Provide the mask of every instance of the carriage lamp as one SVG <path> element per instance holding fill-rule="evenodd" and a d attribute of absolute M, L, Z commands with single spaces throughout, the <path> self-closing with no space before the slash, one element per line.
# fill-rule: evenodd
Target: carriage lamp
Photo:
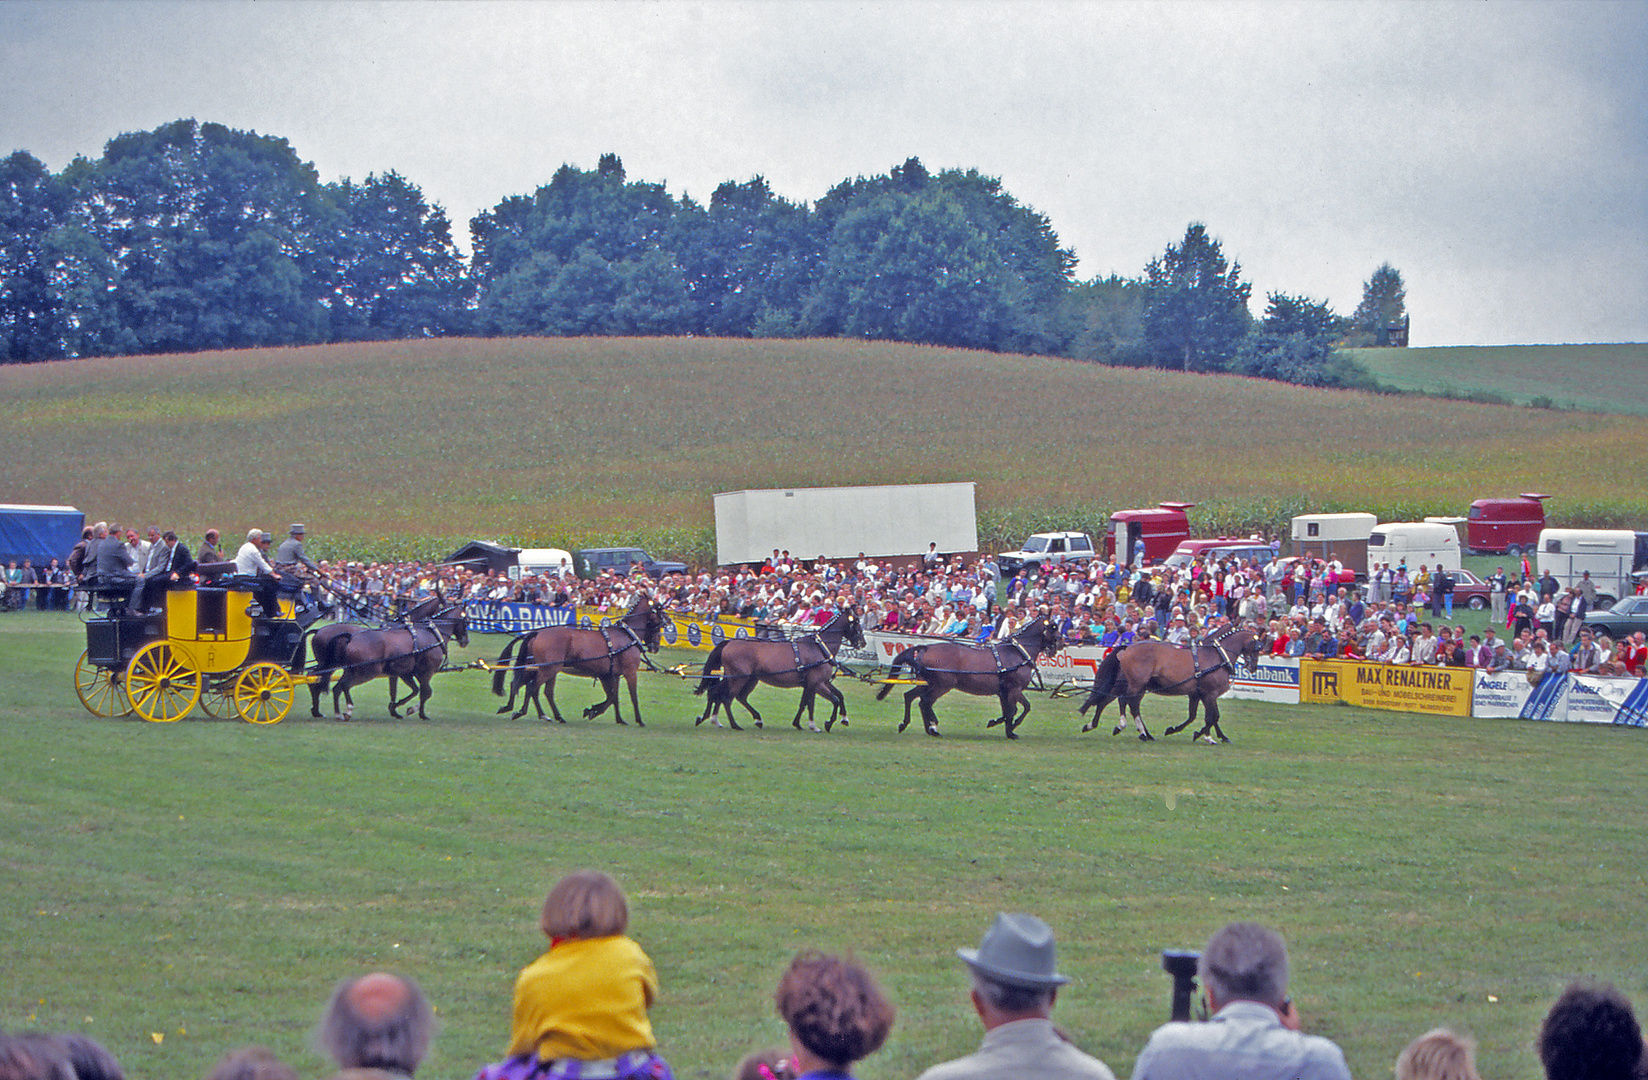
<path fill-rule="evenodd" d="M 1200 955 L 1197 950 L 1165 949 L 1161 952 L 1161 966 L 1173 979 L 1170 1014 L 1170 1021 L 1189 1021 L 1191 1017 L 1191 1001 L 1196 989 L 1196 978 Z"/>

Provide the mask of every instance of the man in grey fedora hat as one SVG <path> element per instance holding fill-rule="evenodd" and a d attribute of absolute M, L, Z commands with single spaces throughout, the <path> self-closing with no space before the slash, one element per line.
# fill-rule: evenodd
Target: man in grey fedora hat
<path fill-rule="evenodd" d="M 919 1080 L 1017 1080 L 1028 1075 L 1051 1080 L 1115 1080 L 1110 1069 L 1102 1062 L 1078 1050 L 1056 1031 L 1050 1018 L 1059 987 L 1070 981 L 1056 970 L 1056 947 L 1051 927 L 1033 915 L 1000 913 L 977 949 L 957 949 L 957 955 L 968 965 L 972 978 L 971 1001 L 986 1031 L 981 1048 L 974 1054 L 927 1069 Z"/>

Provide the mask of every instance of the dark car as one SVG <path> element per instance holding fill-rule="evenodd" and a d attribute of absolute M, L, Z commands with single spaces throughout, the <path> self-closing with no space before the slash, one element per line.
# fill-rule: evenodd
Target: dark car
<path fill-rule="evenodd" d="M 587 580 L 595 580 L 603 570 L 622 576 L 629 574 L 633 566 L 639 564 L 644 572 L 656 580 L 668 574 L 685 572 L 686 567 L 684 563 L 654 560 L 644 549 L 633 547 L 615 547 L 611 548 L 579 549 L 572 553 L 574 570 L 578 577 Z"/>
<path fill-rule="evenodd" d="M 1594 632 L 1606 634 L 1617 641 L 1625 635 L 1641 631 L 1648 633 L 1648 596 L 1635 595 L 1621 598 L 1611 608 L 1591 611 L 1585 615 L 1583 625 Z"/>
<path fill-rule="evenodd" d="M 1469 570 L 1448 570 L 1449 575 L 1454 579 L 1454 603 L 1456 607 L 1464 606 L 1474 610 L 1483 610 L 1489 607 L 1491 602 L 1491 588 L 1488 583 Z"/>

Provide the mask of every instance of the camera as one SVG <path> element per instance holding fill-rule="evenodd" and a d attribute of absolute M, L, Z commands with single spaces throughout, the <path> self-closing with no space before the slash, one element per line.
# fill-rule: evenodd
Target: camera
<path fill-rule="evenodd" d="M 1191 1001 L 1196 989 L 1196 979 L 1200 956 L 1197 950 L 1165 949 L 1161 952 L 1161 966 L 1173 979 L 1170 1014 L 1170 1021 L 1189 1021 L 1191 1017 Z"/>

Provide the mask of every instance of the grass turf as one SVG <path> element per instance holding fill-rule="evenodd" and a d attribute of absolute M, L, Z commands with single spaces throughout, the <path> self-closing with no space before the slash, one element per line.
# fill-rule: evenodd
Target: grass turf
<path fill-rule="evenodd" d="M 859 1070 L 869 1080 L 906 1076 L 977 1045 L 956 946 L 975 944 L 997 909 L 1030 909 L 1059 930 L 1062 968 L 1074 977 L 1055 1015 L 1076 1040 L 1123 1075 L 1168 1004 L 1158 949 L 1198 944 L 1228 918 L 1259 918 L 1285 931 L 1294 957 L 1293 989 L 1309 1029 L 1340 1041 L 1357 1075 L 1382 1076 L 1408 1038 L 1444 1022 L 1477 1034 L 1483 1074 L 1512 1080 L 1540 1074 L 1530 1044 L 1544 1010 L 1569 977 L 1594 972 L 1645 1001 L 1643 731 L 1228 702 L 1229 747 L 1077 735 L 1076 701 L 1039 698 L 1017 744 L 982 729 L 990 704 L 953 695 L 939 703 L 944 739 L 895 733 L 898 698 L 875 703 L 867 686 L 849 684 L 853 726 L 822 737 L 788 727 L 794 693 L 759 690 L 769 727 L 741 734 L 694 726 L 689 682 L 643 674 L 644 730 L 576 720 L 564 727 L 498 717 L 480 674 L 442 675 L 428 722 L 386 719 L 381 682 L 363 690 L 353 724 L 293 717 L 271 728 L 193 719 L 169 726 L 90 717 L 74 699 L 69 676 L 84 639 L 75 619 L 31 614 L 0 619 L 0 858 L 9 885 L 0 901 L 0 1027 L 83 1030 L 110 1044 L 136 1079 L 201 1075 L 225 1049 L 263 1041 L 314 1077 L 327 1071 L 305 1049 L 306 1034 L 335 979 L 381 966 L 417 976 L 438 1008 L 444 1028 L 420 1077 L 462 1079 L 503 1048 L 513 975 L 541 949 L 536 910 L 557 874 L 584 864 L 610 869 L 629 892 L 633 933 L 658 963 L 664 993 L 653 1014 L 662 1049 L 684 1077 L 724 1077 L 742 1052 L 782 1040 L 769 995 L 791 953 L 808 946 L 855 950 L 880 976 L 901 1012 L 888 1046 Z M 1180 703 L 1151 698 L 1145 708 L 1155 730 L 1180 717 Z M 563 708 L 593 701 L 588 680 L 562 679 Z M 495 654 L 502 642 L 477 638 L 471 655 Z"/>

